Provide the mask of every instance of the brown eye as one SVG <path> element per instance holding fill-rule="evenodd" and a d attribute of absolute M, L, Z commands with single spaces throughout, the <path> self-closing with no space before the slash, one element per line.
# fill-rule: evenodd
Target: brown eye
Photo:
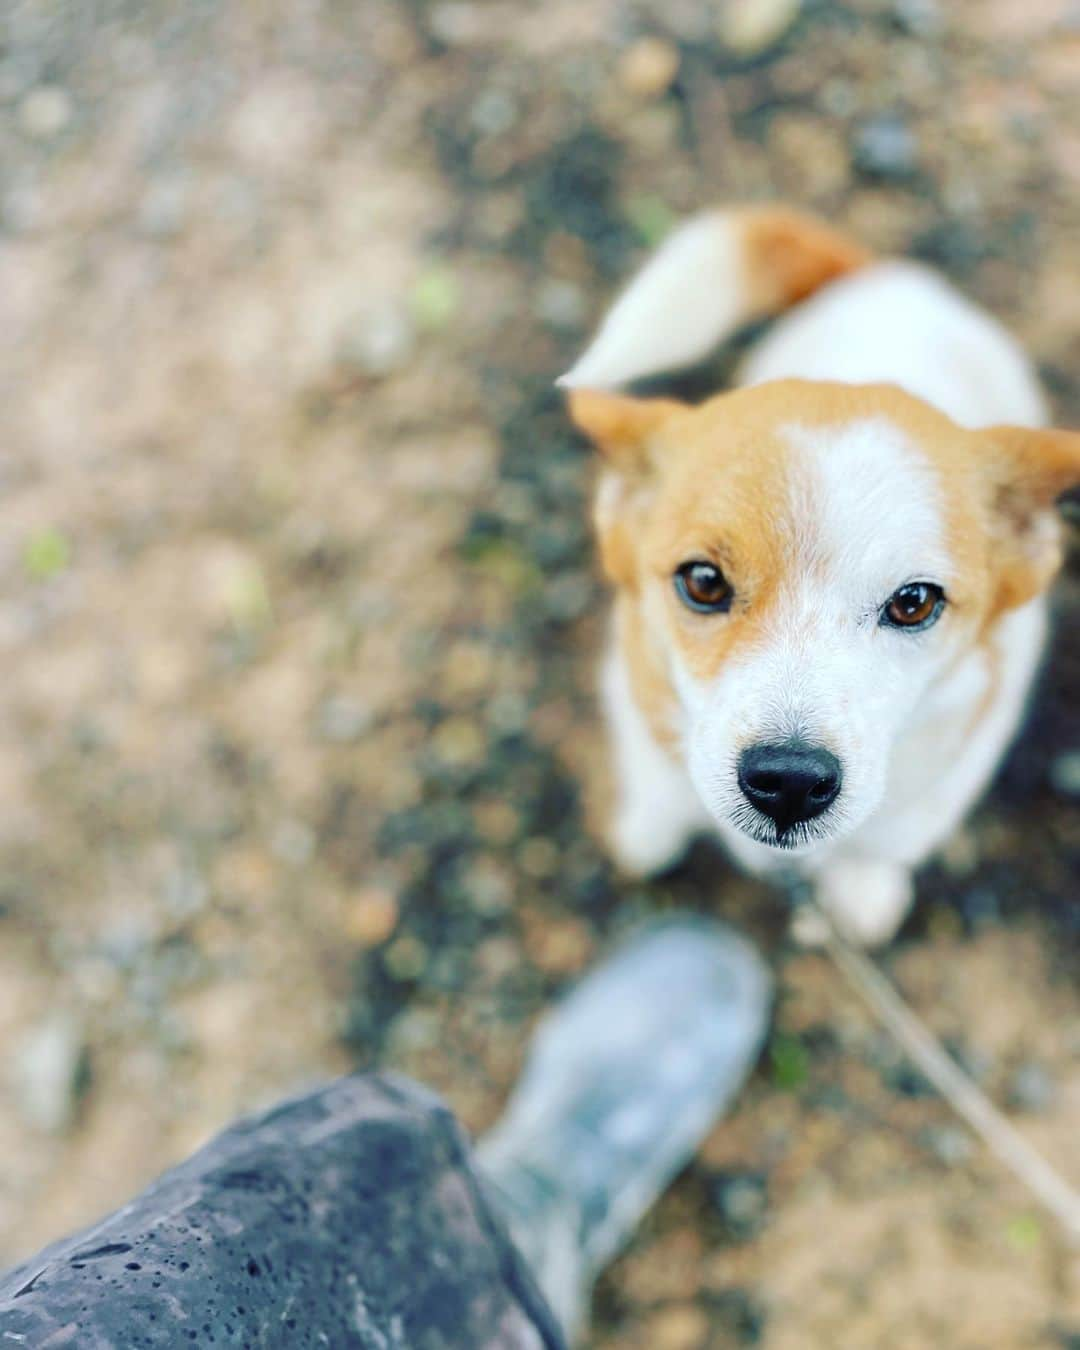
<path fill-rule="evenodd" d="M 945 596 L 941 587 L 931 583 L 916 582 L 900 587 L 888 601 L 881 614 L 881 624 L 885 626 L 917 630 L 928 628 L 936 622 L 944 608 Z"/>
<path fill-rule="evenodd" d="M 703 561 L 691 561 L 682 565 L 675 574 L 675 587 L 680 598 L 687 607 L 699 613 L 709 613 L 724 612 L 730 608 L 733 592 L 720 569 L 711 563 Z"/>

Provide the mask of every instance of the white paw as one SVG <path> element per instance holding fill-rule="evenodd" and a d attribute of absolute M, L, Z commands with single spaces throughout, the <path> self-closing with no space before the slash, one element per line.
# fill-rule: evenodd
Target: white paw
<path fill-rule="evenodd" d="M 792 915 L 790 925 L 791 938 L 799 945 L 808 948 L 816 948 L 824 946 L 829 934 L 829 927 L 826 919 L 813 905 L 801 904 Z"/>
<path fill-rule="evenodd" d="M 614 860 L 619 869 L 628 875 L 642 877 L 653 875 L 668 869 L 678 861 L 688 846 L 690 835 L 683 824 L 676 825 L 657 816 L 650 818 L 644 813 L 625 811 L 617 814 L 609 835 L 609 843 Z"/>
<path fill-rule="evenodd" d="M 861 946 L 871 947 L 884 945 L 895 935 L 913 900 L 913 885 L 910 871 L 902 865 L 886 862 L 848 859 L 832 861 L 814 880 L 815 897 L 846 938 Z M 824 935 L 822 920 L 810 910 L 806 912 L 807 928 L 813 934 L 809 920 L 816 920 L 820 943 Z M 800 915 L 795 916 L 793 931 L 798 940 L 802 940 L 799 928 Z"/>

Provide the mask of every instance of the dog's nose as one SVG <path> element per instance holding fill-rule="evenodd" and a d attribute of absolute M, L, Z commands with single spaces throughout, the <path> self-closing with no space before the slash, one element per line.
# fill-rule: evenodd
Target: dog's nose
<path fill-rule="evenodd" d="M 738 762 L 738 782 L 743 793 L 753 806 L 775 822 L 778 836 L 782 836 L 794 826 L 807 821 L 823 812 L 836 798 L 840 790 L 842 775 L 839 760 L 827 749 L 791 742 L 784 744 L 758 744 L 745 749 Z"/>

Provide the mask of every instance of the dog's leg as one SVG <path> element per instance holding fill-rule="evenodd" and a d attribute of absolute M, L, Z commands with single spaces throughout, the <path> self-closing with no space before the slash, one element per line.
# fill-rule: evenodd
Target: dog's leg
<path fill-rule="evenodd" d="M 609 844 L 618 867 L 633 875 L 649 875 L 662 871 L 678 860 L 695 832 L 705 825 L 704 811 L 684 769 L 654 740 L 633 698 L 623 661 L 614 650 L 605 661 L 602 690 L 611 738 L 616 784 L 616 806 L 609 834 Z"/>
<path fill-rule="evenodd" d="M 884 945 L 894 936 L 911 906 L 914 891 L 910 869 L 902 864 L 889 861 L 858 858 L 835 858 L 812 879 L 815 898 L 847 938 L 861 946 L 873 947 Z M 822 916 L 812 908 L 805 906 L 797 911 L 792 923 L 792 934 L 802 945 L 817 946 L 825 942 L 826 930 Z"/>

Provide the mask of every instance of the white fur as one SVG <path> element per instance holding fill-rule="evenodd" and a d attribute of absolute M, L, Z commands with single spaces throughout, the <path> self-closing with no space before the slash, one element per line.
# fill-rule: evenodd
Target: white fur
<path fill-rule="evenodd" d="M 655 742 L 632 695 L 625 665 L 617 654 L 617 646 L 612 644 L 602 670 L 602 694 L 611 725 L 617 798 L 611 831 L 611 847 L 620 866 L 634 876 L 659 872 L 679 858 L 693 834 L 707 828 L 710 820 L 682 765 Z"/>
<path fill-rule="evenodd" d="M 929 268 L 913 262 L 899 260 L 879 263 L 837 280 L 785 316 L 760 342 L 745 362 L 739 382 L 748 385 L 789 377 L 857 383 L 891 382 L 937 407 L 961 425 L 976 427 L 1002 422 L 1036 426 L 1046 423 L 1046 402 L 1030 363 L 1013 338 L 992 316 L 978 308 Z"/>
<path fill-rule="evenodd" d="M 765 642 L 703 686 L 671 658 L 671 675 L 684 715 L 685 769 L 656 744 L 634 702 L 616 643 L 608 659 L 603 687 L 621 792 L 613 842 L 618 860 L 639 872 L 671 863 L 707 818 L 742 865 L 759 873 L 791 868 L 814 879 L 819 899 L 856 940 L 881 943 L 893 934 L 911 901 L 910 870 L 941 844 L 983 790 L 1018 723 L 1043 642 L 1046 609 L 1041 598 L 1003 618 L 994 637 L 999 663 L 995 685 L 987 654 L 945 619 L 926 633 L 901 633 L 878 625 L 879 610 L 896 588 L 909 581 L 951 582 L 938 488 L 929 465 L 885 417 L 826 430 L 787 429 L 797 464 L 790 502 L 791 575 Z M 1045 402 L 1030 364 L 1003 328 L 921 265 L 898 262 L 873 265 L 831 285 L 779 322 L 744 363 L 743 384 L 785 378 L 897 383 L 970 427 L 1002 422 L 1037 425 L 1045 421 Z M 723 333 L 738 309 L 736 268 L 723 277 L 734 246 L 709 220 L 689 225 L 669 252 L 666 247 L 618 302 L 567 383 L 611 385 L 693 359 Z M 742 747 L 797 735 L 832 749 L 845 769 L 841 796 L 818 822 L 820 836 L 791 852 L 754 841 L 736 822 L 742 803 L 734 768 Z"/>
<path fill-rule="evenodd" d="M 578 363 L 557 382 L 563 387 L 610 388 L 647 374 L 688 364 L 705 354 L 743 318 L 745 305 L 741 260 L 741 243 L 732 224 L 722 211 L 697 217 L 680 227 L 634 279 L 627 291 L 615 302 L 590 345 Z"/>
<path fill-rule="evenodd" d="M 915 636 L 879 626 L 879 611 L 899 585 L 915 580 L 935 581 L 947 588 L 951 578 L 933 478 L 897 429 L 882 419 L 810 433 L 794 426 L 788 433 L 794 452 L 791 501 L 777 504 L 790 544 L 786 583 L 767 631 L 749 654 L 727 662 L 719 679 L 700 689 L 683 672 L 676 681 L 690 719 L 687 737 L 689 775 L 723 833 L 743 836 L 734 822 L 745 809 L 734 766 L 748 745 L 798 739 L 827 747 L 840 759 L 845 776 L 841 795 L 827 817 L 831 830 L 852 830 L 868 818 L 884 797 L 890 750 L 942 662 L 949 659 L 948 626 Z"/>

